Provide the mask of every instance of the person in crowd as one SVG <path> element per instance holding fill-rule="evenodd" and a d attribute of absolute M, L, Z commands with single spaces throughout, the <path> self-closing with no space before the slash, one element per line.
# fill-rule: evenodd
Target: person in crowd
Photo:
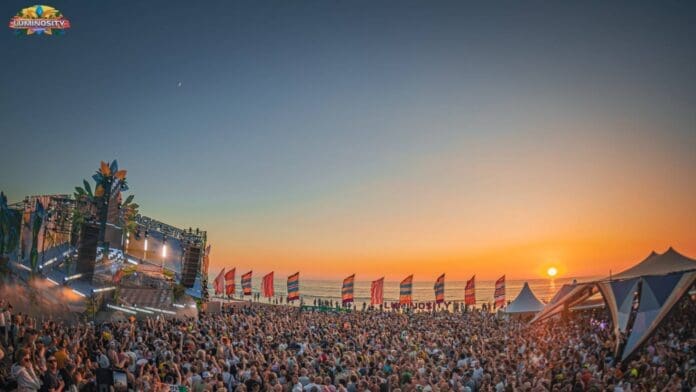
<path fill-rule="evenodd" d="M 38 392 L 42 384 L 32 361 L 32 354 L 30 348 L 23 348 L 17 351 L 17 362 L 12 367 L 12 376 L 14 380 L 16 380 L 18 392 Z"/>

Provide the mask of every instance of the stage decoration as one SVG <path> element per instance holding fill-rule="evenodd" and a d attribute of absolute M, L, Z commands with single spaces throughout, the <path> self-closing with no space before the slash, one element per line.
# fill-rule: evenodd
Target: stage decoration
<path fill-rule="evenodd" d="M 114 200 L 117 206 L 120 197 L 120 193 L 129 190 L 126 177 L 127 175 L 127 170 L 119 170 L 118 161 L 114 160 L 110 164 L 101 160 L 100 167 L 92 177 L 95 182 L 95 187 L 93 192 L 88 182 L 83 180 L 84 187 L 75 187 L 76 196 L 91 203 L 96 208 L 97 222 L 99 225 L 99 235 L 98 240 L 102 245 L 105 251 L 108 251 L 109 244 L 105 242 L 106 225 L 109 217 L 109 207 Z M 128 204 L 132 203 L 132 198 L 128 198 Z M 136 205 L 136 211 L 138 206 Z"/>

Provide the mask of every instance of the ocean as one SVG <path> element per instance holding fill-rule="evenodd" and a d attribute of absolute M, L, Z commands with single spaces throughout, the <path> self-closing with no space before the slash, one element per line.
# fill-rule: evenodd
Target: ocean
<path fill-rule="evenodd" d="M 506 300 L 513 300 L 519 293 L 526 281 L 539 299 L 545 302 L 551 299 L 560 287 L 564 284 L 572 282 L 573 278 L 558 278 L 554 279 L 506 280 Z M 342 280 L 303 280 L 300 275 L 300 295 L 305 303 L 311 304 L 314 299 L 341 301 L 341 294 Z M 414 280 L 412 292 L 414 302 L 427 302 L 434 301 L 434 282 L 418 281 Z M 493 302 L 495 280 L 476 280 L 476 300 L 478 306 L 485 303 Z M 445 301 L 463 302 L 464 298 L 465 281 L 445 281 Z M 369 305 L 371 281 L 361 281 L 356 279 L 354 286 L 354 294 L 355 304 L 359 307 L 365 302 Z M 398 301 L 399 287 L 399 281 L 384 281 L 384 303 Z M 286 277 L 281 278 L 275 277 L 274 282 L 274 289 L 276 297 L 286 297 L 287 293 L 286 287 L 287 283 Z M 261 276 L 254 276 L 252 280 L 252 293 L 259 293 L 261 289 Z M 236 276 L 236 292 L 234 298 L 242 299 L 242 290 L 239 276 Z M 209 293 L 214 293 L 212 282 L 216 276 L 210 276 L 209 281 Z M 578 278 L 579 282 L 588 278 Z"/>

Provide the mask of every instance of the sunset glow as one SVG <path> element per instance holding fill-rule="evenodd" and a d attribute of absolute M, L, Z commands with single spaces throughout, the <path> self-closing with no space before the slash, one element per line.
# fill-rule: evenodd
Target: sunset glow
<path fill-rule="evenodd" d="M 547 271 L 547 275 L 551 278 L 553 278 L 557 275 L 558 271 L 555 267 L 549 267 Z"/>

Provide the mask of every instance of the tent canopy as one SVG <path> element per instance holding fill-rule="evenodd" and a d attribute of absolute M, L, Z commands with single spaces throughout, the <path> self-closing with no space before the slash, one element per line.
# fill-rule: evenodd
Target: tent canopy
<path fill-rule="evenodd" d="M 509 304 L 505 310 L 505 313 L 536 313 L 540 311 L 544 308 L 544 305 L 534 294 L 526 281 L 518 296 Z"/>
<path fill-rule="evenodd" d="M 692 270 L 696 270 L 696 260 L 687 257 L 679 253 L 671 247 L 665 253 L 659 254 L 653 251 L 649 256 L 639 263 L 628 269 L 610 278 L 613 280 L 626 279 L 652 275 L 664 275 L 676 272 L 682 272 Z"/>

